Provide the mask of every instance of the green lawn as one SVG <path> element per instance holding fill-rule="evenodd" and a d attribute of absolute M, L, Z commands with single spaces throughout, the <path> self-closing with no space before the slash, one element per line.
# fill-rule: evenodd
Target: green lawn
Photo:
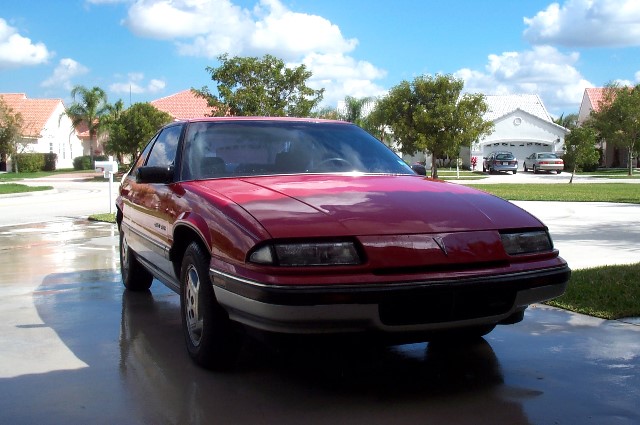
<path fill-rule="evenodd" d="M 467 184 L 467 185 L 496 195 L 505 199 L 523 201 L 529 200 L 542 201 L 600 202 L 629 203 L 640 204 L 640 185 L 628 183 L 601 183 L 587 184 L 583 183 L 577 184 L 560 183 L 552 184 L 505 184 Z"/>
<path fill-rule="evenodd" d="M 588 315 L 608 319 L 615 319 L 627 317 L 640 317 L 640 263 L 630 265 L 607 266 L 573 271 L 566 293 L 562 296 L 546 304 Z"/>
<path fill-rule="evenodd" d="M 12 172 L 4 173 L 0 173 L 0 182 L 4 181 L 8 181 L 26 179 L 45 177 L 58 174 L 66 174 L 75 172 L 80 173 L 86 172 L 91 170 L 78 171 L 71 169 L 60 169 L 62 170 L 50 171 L 44 171 L 24 173 L 16 173 Z"/>
<path fill-rule="evenodd" d="M 90 216 L 89 215 L 89 220 L 94 221 L 113 223 L 116 223 L 116 220 L 115 213 L 104 213 L 100 214 L 94 214 Z"/>
<path fill-rule="evenodd" d="M 12 183 L 0 183 L 0 194 L 7 194 L 22 193 L 50 190 L 54 188 L 51 186 L 29 186 L 20 184 Z"/>

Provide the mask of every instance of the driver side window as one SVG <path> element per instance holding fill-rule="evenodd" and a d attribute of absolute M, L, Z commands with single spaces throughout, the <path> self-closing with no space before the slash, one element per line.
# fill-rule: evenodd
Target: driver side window
<path fill-rule="evenodd" d="M 148 166 L 160 166 L 167 167 L 174 164 L 177 148 L 183 126 L 181 125 L 176 125 L 163 129 L 153 146 L 146 164 Z"/>

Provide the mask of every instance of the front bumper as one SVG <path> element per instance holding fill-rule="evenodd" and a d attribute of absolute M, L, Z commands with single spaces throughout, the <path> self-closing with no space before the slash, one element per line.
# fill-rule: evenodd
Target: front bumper
<path fill-rule="evenodd" d="M 556 268 L 490 277 L 458 279 L 459 280 L 376 285 L 296 286 L 273 286 L 238 278 L 212 269 L 210 273 L 217 301 L 228 313 L 231 319 L 262 330 L 284 333 L 335 333 L 375 331 L 393 333 L 435 331 L 498 323 L 522 311 L 530 304 L 551 299 L 564 294 L 570 275 L 570 269 L 565 265 Z"/>

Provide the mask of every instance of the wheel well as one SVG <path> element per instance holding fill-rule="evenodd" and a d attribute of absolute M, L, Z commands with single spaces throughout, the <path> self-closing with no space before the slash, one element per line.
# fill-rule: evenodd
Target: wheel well
<path fill-rule="evenodd" d="M 184 254 L 188 246 L 194 241 L 198 243 L 204 253 L 210 254 L 210 250 L 206 243 L 203 240 L 201 235 L 188 226 L 183 225 L 176 228 L 174 232 L 174 238 L 170 254 L 170 258 L 173 264 L 176 276 L 180 276 L 180 267 L 181 269 Z"/>

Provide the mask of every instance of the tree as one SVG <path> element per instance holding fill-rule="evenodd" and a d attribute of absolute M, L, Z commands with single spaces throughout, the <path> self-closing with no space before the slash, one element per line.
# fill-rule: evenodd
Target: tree
<path fill-rule="evenodd" d="M 572 129 L 578 126 L 578 114 L 574 113 L 572 113 L 565 116 L 563 113 L 560 117 L 553 119 L 554 123 L 559 125 L 568 129 Z"/>
<path fill-rule="evenodd" d="M 633 154 L 640 154 L 640 83 L 634 87 L 622 87 L 617 84 L 613 83 L 606 87 L 610 90 L 605 90 L 605 96 L 600 106 L 600 110 L 591 114 L 589 122 L 599 133 L 600 137 L 627 150 L 628 175 L 633 175 Z"/>
<path fill-rule="evenodd" d="M 0 161 L 7 163 L 6 162 L 9 156 L 17 153 L 17 145 L 21 135 L 23 123 L 23 119 L 20 113 L 15 113 L 0 97 Z M 16 173 L 18 170 L 16 162 Z"/>
<path fill-rule="evenodd" d="M 106 146 L 108 150 L 120 156 L 125 155 L 131 155 L 131 158 L 135 159 L 153 136 L 162 126 L 172 121 L 172 117 L 165 112 L 159 110 L 149 103 L 135 103 L 128 109 L 121 112 L 114 120 L 109 122 L 108 130 L 109 132 L 109 139 Z"/>
<path fill-rule="evenodd" d="M 217 116 L 233 115 L 240 116 L 289 116 L 300 117 L 309 116 L 313 110 L 322 100 L 324 89 L 314 90 L 308 87 L 305 82 L 313 75 L 304 65 L 293 68 L 287 68 L 282 60 L 270 55 L 266 55 L 261 58 L 251 57 L 234 57 L 230 58 L 225 54 L 217 58 L 222 64 L 218 67 L 207 67 L 206 69 L 211 75 L 211 79 L 217 83 L 218 96 L 213 95 L 206 86 L 195 92 L 209 101 L 209 105 L 213 108 L 212 115 Z"/>
<path fill-rule="evenodd" d="M 107 102 L 107 96 L 105 91 L 99 87 L 95 87 L 88 89 L 83 86 L 79 85 L 72 88 L 71 95 L 74 101 L 66 110 L 66 113 L 70 118 L 75 128 L 84 121 L 88 127 L 89 133 L 90 155 L 93 163 L 93 142 L 97 138 L 98 132 L 101 126 L 101 117 L 109 113 L 109 106 Z"/>
<path fill-rule="evenodd" d="M 599 160 L 599 154 L 595 146 L 597 135 L 596 130 L 589 126 L 575 127 L 565 138 L 564 149 L 564 161 L 571 167 L 572 171 L 571 177 L 569 183 L 572 183 L 577 168 L 595 163 Z"/>
<path fill-rule="evenodd" d="M 412 83 L 405 81 L 392 88 L 389 92 L 378 104 L 374 113 L 375 121 L 382 121 L 389 126 L 396 140 L 402 143 L 402 153 L 413 154 L 418 151 L 429 151 L 432 156 L 431 177 L 437 179 L 437 158 L 449 154 L 457 157 L 462 146 L 470 146 L 472 142 L 490 133 L 494 124 L 483 119 L 488 107 L 482 94 L 461 94 L 464 82 L 449 75 L 416 77 Z"/>

